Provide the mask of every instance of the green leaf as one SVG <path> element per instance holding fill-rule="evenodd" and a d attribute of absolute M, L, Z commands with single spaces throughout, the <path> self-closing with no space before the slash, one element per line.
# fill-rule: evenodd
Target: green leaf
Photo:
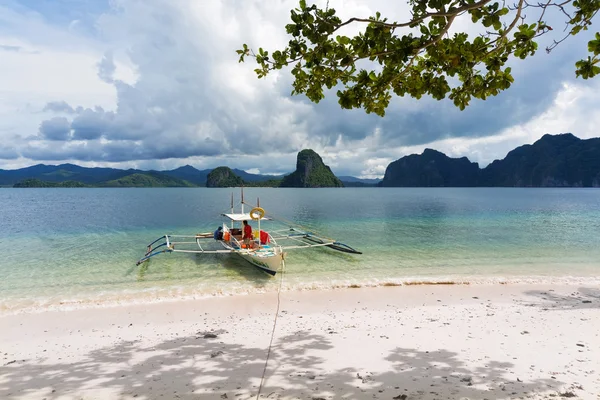
<path fill-rule="evenodd" d="M 361 108 L 366 112 L 383 116 L 393 94 L 419 99 L 426 95 L 439 100 L 448 98 L 460 109 L 466 109 L 472 98 L 486 99 L 510 88 L 514 80 L 507 63 L 513 64 L 534 54 L 541 42 L 540 37 L 553 30 L 543 21 L 538 21 L 539 15 L 523 15 L 514 27 L 509 26 L 514 15 L 498 0 L 467 10 L 477 30 L 490 32 L 471 36 L 457 25 L 452 26 L 451 34 L 440 35 L 447 27 L 450 16 L 432 16 L 427 13 L 443 10 L 447 13 L 466 5 L 475 7 L 477 0 L 409 0 L 410 11 L 401 15 L 402 30 L 383 24 L 389 19 L 377 12 L 367 22 L 347 22 L 341 31 L 342 23 L 349 20 L 339 18 L 334 8 L 321 8 L 314 4 L 307 6 L 306 0 L 299 0 L 300 9 L 290 10 L 290 22 L 284 26 L 290 38 L 286 48 L 274 49 L 270 60 L 268 52 L 259 47 L 255 53 L 245 45 L 237 52 L 240 63 L 247 57 L 252 56 L 259 67 L 254 71 L 259 79 L 265 77 L 272 71 L 287 66 L 291 68 L 293 94 L 305 96 L 313 102 L 318 102 L 329 93 L 326 89 L 338 88 L 337 95 L 341 108 Z M 575 0 L 571 5 L 573 9 L 572 19 L 567 22 L 567 31 L 574 35 L 589 28 L 600 7 L 600 0 Z M 586 80 L 600 74 L 600 32 L 587 43 L 590 57 L 576 63 L 576 75 Z M 563 15 L 561 10 L 548 6 L 545 16 L 551 22 Z M 339 32 L 354 32 L 345 36 Z"/>
<path fill-rule="evenodd" d="M 594 54 L 595 55 L 599 55 L 600 53 L 600 39 L 596 39 L 598 40 L 591 40 L 588 44 L 588 51 Z"/>

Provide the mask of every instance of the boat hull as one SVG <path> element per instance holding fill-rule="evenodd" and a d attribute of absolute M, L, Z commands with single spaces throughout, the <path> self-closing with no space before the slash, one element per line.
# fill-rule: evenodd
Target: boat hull
<path fill-rule="evenodd" d="M 282 251 L 269 251 L 268 254 L 260 250 L 255 252 L 237 252 L 236 254 L 257 268 L 271 275 L 275 275 L 276 273 L 281 267 L 283 260 Z"/>

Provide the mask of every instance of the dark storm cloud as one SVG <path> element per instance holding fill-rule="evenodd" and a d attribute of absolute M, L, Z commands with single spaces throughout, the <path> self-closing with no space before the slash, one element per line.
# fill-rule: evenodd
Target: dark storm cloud
<path fill-rule="evenodd" d="M 40 124 L 39 131 L 40 136 L 44 139 L 55 141 L 67 141 L 70 137 L 70 129 L 71 129 L 69 121 L 64 117 L 56 117 L 44 121 Z"/>

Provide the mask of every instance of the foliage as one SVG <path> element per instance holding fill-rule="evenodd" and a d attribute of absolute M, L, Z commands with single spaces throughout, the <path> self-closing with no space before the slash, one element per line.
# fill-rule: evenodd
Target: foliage
<path fill-rule="evenodd" d="M 386 169 L 384 179 L 380 182 L 378 186 L 385 187 L 395 186 L 408 187 L 470 187 L 478 185 L 480 170 L 478 164 L 470 161 L 465 157 L 459 158 L 451 158 L 438 151 L 430 149 L 425 149 L 421 155 L 409 155 L 390 163 Z"/>
<path fill-rule="evenodd" d="M 77 181 L 53 182 L 49 182 L 34 178 L 30 178 L 16 183 L 12 186 L 15 188 L 76 188 L 87 187 L 87 185 Z"/>
<path fill-rule="evenodd" d="M 244 181 L 229 168 L 230 167 L 222 166 L 214 169 L 208 174 L 206 183 L 206 187 L 238 187 L 243 185 Z"/>
<path fill-rule="evenodd" d="M 107 187 L 192 187 L 194 185 L 186 181 L 155 172 L 148 172 L 144 173 L 135 173 L 121 178 L 100 183 L 96 186 Z"/>
<path fill-rule="evenodd" d="M 600 138 L 582 140 L 569 133 L 559 135 L 546 135 L 531 145 L 523 145 L 509 152 L 504 159 L 495 161 L 481 170 L 476 163 L 472 163 L 466 158 L 450 158 L 443 154 L 434 150 L 427 149 L 420 155 L 409 155 L 390 163 L 386 170 L 384 179 L 378 185 L 384 187 L 454 187 L 458 186 L 465 187 L 479 186 L 492 187 L 600 187 Z"/>
<path fill-rule="evenodd" d="M 270 180 L 260 181 L 250 181 L 244 180 L 244 186 L 249 187 L 278 187 L 281 185 L 282 179 L 268 179 Z"/>
<path fill-rule="evenodd" d="M 325 97 L 324 90 L 342 86 L 337 92 L 339 105 L 344 109 L 363 108 L 367 112 L 383 116 L 393 94 L 400 96 L 407 95 L 418 99 L 427 94 L 438 101 L 448 96 L 461 110 L 468 106 L 472 98 L 485 99 L 509 88 L 513 82 L 511 68 L 505 66 L 511 57 L 523 59 L 534 54 L 538 48 L 538 38 L 555 30 L 545 20 L 546 11 L 565 17 L 565 35 L 546 49 L 548 53 L 568 37 L 588 29 L 600 7 L 600 0 L 566 0 L 560 3 L 551 2 L 531 3 L 521 0 L 513 6 L 490 0 L 409 0 L 412 18 L 404 22 L 391 22 L 379 14 L 365 19 L 354 17 L 342 22 L 333 8 L 320 8 L 300 0 L 298 9 L 291 10 L 291 23 L 285 26 L 291 38 L 287 47 L 270 53 L 260 48 L 256 53 L 245 44 L 237 52 L 242 63 L 247 56 L 254 57 L 259 67 L 255 71 L 259 79 L 272 72 L 291 65 L 294 78 L 292 95 L 304 94 L 312 101 L 317 103 Z M 591 40 L 587 46 L 591 56 L 576 63 L 576 76 L 588 79 L 600 73 L 600 33 L 596 33 L 595 40 Z M 450 35 L 449 30 L 454 22 L 461 17 L 469 17 L 473 23 L 487 32 L 470 38 L 467 33 L 461 32 Z M 347 36 L 341 33 L 341 28 L 356 24 L 364 24 L 364 29 L 354 36 Z"/>
<path fill-rule="evenodd" d="M 324 164 L 320 156 L 314 150 L 306 149 L 299 152 L 297 158 L 297 166 L 294 172 L 284 177 L 279 187 L 344 187 L 343 183 L 335 176 L 329 167 Z"/>
<path fill-rule="evenodd" d="M 600 138 L 582 140 L 570 134 L 546 135 L 531 145 L 523 145 L 509 152 L 503 160 L 496 160 L 482 171 L 481 186 L 505 186 L 538 187 L 555 186 L 596 187 L 600 186 Z"/>

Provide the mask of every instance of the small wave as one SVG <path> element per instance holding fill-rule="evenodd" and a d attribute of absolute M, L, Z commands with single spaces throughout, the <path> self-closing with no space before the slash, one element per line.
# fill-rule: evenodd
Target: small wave
<path fill-rule="evenodd" d="M 279 289 L 277 284 L 259 287 L 243 286 L 236 286 L 232 283 L 231 287 L 219 287 L 198 289 L 194 287 L 183 286 L 137 291 L 128 291 L 109 293 L 97 293 L 88 297 L 62 298 L 0 299 L 0 315 L 8 315 L 26 313 L 38 313 L 48 311 L 65 311 L 92 308 L 114 307 L 183 301 L 196 300 L 207 298 L 239 296 L 275 292 Z M 517 277 L 462 277 L 458 279 L 454 277 L 417 277 L 377 280 L 378 279 L 360 281 L 352 280 L 333 280 L 314 282 L 287 282 L 284 275 L 282 290 L 286 292 L 302 291 L 352 289 L 383 287 L 422 286 L 502 285 L 600 285 L 600 277 L 549 277 L 545 276 Z"/>

